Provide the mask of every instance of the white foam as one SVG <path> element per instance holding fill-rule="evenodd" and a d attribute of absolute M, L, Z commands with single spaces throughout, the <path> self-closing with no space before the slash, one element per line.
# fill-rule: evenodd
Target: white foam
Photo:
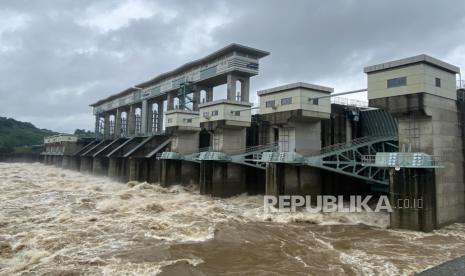
<path fill-rule="evenodd" d="M 226 199 L 200 195 L 198 190 L 193 187 L 174 186 L 166 188 L 153 184 L 132 182 L 125 184 L 115 182 L 107 178 L 100 178 L 40 164 L 0 163 L 0 239 L 8 240 L 12 248 L 18 248 L 10 258 L 0 259 L 0 267 L 7 267 L 2 272 L 27 271 L 38 266 L 43 269 L 57 266 L 57 259 L 61 259 L 61 268 L 66 268 L 73 263 L 98 261 L 99 256 L 124 249 L 138 244 L 143 240 L 162 240 L 166 242 L 200 242 L 212 239 L 219 223 L 232 222 L 241 223 L 271 221 L 290 228 L 289 223 L 303 223 L 323 225 L 351 225 L 362 224 L 384 228 L 390 223 L 388 213 L 310 213 L 302 211 L 295 213 L 265 213 L 263 209 L 263 196 L 253 196 L 241 195 Z M 145 264 L 135 264 L 116 259 L 106 259 L 103 267 L 92 267 L 90 271 L 109 275 L 114 273 L 127 274 L 158 274 L 164 266 L 172 264 L 173 261 Z M 399 272 L 393 264 L 378 256 L 371 257 L 362 251 L 344 252 L 340 255 L 341 262 L 356 266 L 364 266 L 361 272 L 369 274 L 384 271 L 392 273 Z M 426 234 L 409 231 L 388 231 L 406 241 L 414 242 L 428 235 L 433 235 L 465 241 L 465 225 L 456 225 L 445 229 Z M 326 250 L 336 252 L 331 243 L 323 239 L 312 236 Z M 199 264 L 197 259 L 183 259 L 175 261 L 185 261 L 192 265 Z M 305 266 L 310 264 L 298 256 L 290 256 Z M 425 264 L 412 265 L 411 270 Z"/>

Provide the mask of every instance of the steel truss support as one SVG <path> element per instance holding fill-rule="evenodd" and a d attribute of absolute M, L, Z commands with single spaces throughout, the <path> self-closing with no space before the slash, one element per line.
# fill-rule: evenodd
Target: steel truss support
<path fill-rule="evenodd" d="M 397 144 L 397 137 L 366 137 L 359 140 L 355 140 L 348 144 L 339 146 L 339 147 L 320 155 L 316 156 L 305 157 L 303 164 L 306 165 L 346 175 L 371 182 L 387 185 L 388 183 L 388 168 L 366 166 L 366 164 L 363 160 L 363 156 L 370 155 L 376 155 L 377 152 L 396 152 L 400 149 Z"/>

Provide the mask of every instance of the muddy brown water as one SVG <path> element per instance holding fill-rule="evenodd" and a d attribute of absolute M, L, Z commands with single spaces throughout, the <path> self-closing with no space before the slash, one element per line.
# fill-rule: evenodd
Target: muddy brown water
<path fill-rule="evenodd" d="M 176 186 L 165 188 L 152 184 L 131 182 L 125 184 L 36 163 L 0 163 L 0 275 L 399 275 L 409 275 L 465 254 L 465 224 L 455 224 L 431 233 L 387 229 L 390 220 L 387 213 L 349 213 L 313 214 L 300 212 L 291 214 L 269 214 L 263 212 L 263 197 L 243 195 L 226 199 L 219 199 L 200 195 L 195 187 Z"/>

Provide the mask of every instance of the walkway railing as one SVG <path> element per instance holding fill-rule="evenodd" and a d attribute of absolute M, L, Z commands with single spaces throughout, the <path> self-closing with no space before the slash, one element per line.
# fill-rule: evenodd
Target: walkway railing
<path fill-rule="evenodd" d="M 245 148 L 235 148 L 237 149 L 228 150 L 229 154 L 229 155 L 244 154 L 245 154 L 258 151 L 276 151 L 278 148 L 278 143 L 270 143 L 268 144 L 260 145 L 247 147 Z M 207 147 L 199 148 L 199 153 L 202 152 L 213 152 L 220 151 L 211 146 Z"/>
<path fill-rule="evenodd" d="M 368 107 L 368 102 L 366 101 L 359 100 L 346 98 L 342 97 L 331 97 L 331 102 L 332 104 L 336 104 L 348 106 L 364 107 Z"/>
<path fill-rule="evenodd" d="M 329 146 L 323 147 L 320 151 L 321 154 L 332 152 L 338 150 L 344 149 L 356 146 L 360 146 L 361 144 L 370 143 L 374 141 L 382 139 L 383 140 L 397 140 L 398 138 L 394 136 L 390 137 L 384 137 L 368 136 L 364 136 L 366 137 L 362 137 L 354 139 L 346 143 L 344 143 L 334 144 Z"/>
<path fill-rule="evenodd" d="M 403 168 L 433 168 L 442 167 L 443 161 L 440 156 L 434 156 L 422 153 L 402 152 L 392 152 L 390 153 L 379 153 L 376 155 L 363 155 L 361 159 L 362 166 L 386 167 Z"/>

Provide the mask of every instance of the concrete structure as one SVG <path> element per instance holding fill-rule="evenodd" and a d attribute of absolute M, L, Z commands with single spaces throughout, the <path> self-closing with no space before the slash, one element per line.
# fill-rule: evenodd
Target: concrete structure
<path fill-rule="evenodd" d="M 303 166 L 296 166 L 291 163 L 302 156 L 321 151 L 321 120 L 330 119 L 331 107 L 330 98 L 316 99 L 319 97 L 326 96 L 333 92 L 332 88 L 306 83 L 294 83 L 257 92 L 260 98 L 260 113 L 266 121 L 271 122 L 268 131 L 268 142 L 278 144 L 282 162 L 268 163 L 266 170 L 266 193 L 271 195 L 290 194 L 296 194 L 317 195 L 322 193 L 321 178 L 319 169 Z"/>
<path fill-rule="evenodd" d="M 364 68 L 364 72 L 368 75 L 368 100 L 394 96 L 407 95 L 418 93 L 426 93 L 454 100 L 456 100 L 456 75 L 461 70 L 457 67 L 426 55 L 420 55 L 371 66 Z"/>
<path fill-rule="evenodd" d="M 173 158 L 158 160 L 156 155 L 162 151 L 171 156 L 181 156 L 199 152 L 199 143 L 200 123 L 205 124 L 205 116 L 198 116 L 207 112 L 224 119 L 210 121 L 224 122 L 235 127 L 242 127 L 240 134 L 233 137 L 241 137 L 238 144 L 231 143 L 229 127 L 221 128 L 214 133 L 211 140 L 227 146 L 223 148 L 227 151 L 229 146 L 238 149 L 245 147 L 245 128 L 250 125 L 250 110 L 231 113 L 232 109 L 250 108 L 251 104 L 247 103 L 249 97 L 250 77 L 258 74 L 258 60 L 270 53 L 237 44 L 232 44 L 203 58 L 186 64 L 172 71 L 160 75 L 148 81 L 136 85 L 91 105 L 95 115 L 95 133 L 101 141 L 92 148 L 81 154 L 81 170 L 109 176 L 121 180 L 141 180 L 145 174 L 151 182 L 159 182 L 163 185 L 182 184 L 198 184 L 199 162 L 195 162 Z M 227 99 L 219 103 L 213 101 L 213 87 L 223 84 L 227 84 Z M 147 153 L 136 158 L 134 149 Z M 153 136 L 163 136 L 163 139 L 152 139 Z"/>
<path fill-rule="evenodd" d="M 370 106 L 382 108 L 392 114 L 398 120 L 399 138 L 399 144 L 411 147 L 412 151 L 422 152 L 442 158 L 442 164 L 447 169 L 428 170 L 430 171 L 405 169 L 398 172 L 392 170 L 390 190 L 394 201 L 399 197 L 422 197 L 426 200 L 424 208 L 415 210 L 396 210 L 391 217 L 391 226 L 396 227 L 428 231 L 454 222 L 465 220 L 465 202 L 463 138 L 462 106 L 457 101 L 456 79 L 455 75 L 460 72 L 459 68 L 425 55 L 414 57 L 368 67 L 364 68 L 368 78 L 368 96 L 370 100 Z M 406 79 L 393 85 L 391 80 L 402 78 Z"/>
<path fill-rule="evenodd" d="M 168 151 L 177 155 L 186 155 L 198 152 L 199 148 L 199 133 L 201 129 L 200 127 L 198 105 L 196 105 L 194 111 L 182 110 L 175 110 L 167 111 L 166 115 L 167 119 L 166 128 L 167 133 L 169 133 L 171 138 L 171 142 L 166 151 Z M 161 160 L 160 175 L 160 182 L 162 186 L 167 186 L 175 184 L 183 184 L 185 185 L 198 184 L 199 177 L 198 166 L 195 162 L 188 162 L 181 160 Z"/>
<path fill-rule="evenodd" d="M 201 59 L 186 64 L 172 71 L 160 75 L 148 81 L 134 86 L 91 105 L 96 116 L 96 132 L 106 137 L 111 135 L 110 127 L 105 128 L 105 122 L 109 125 L 110 119 L 108 114 L 116 116 L 116 122 L 120 122 L 120 114 L 127 111 L 128 120 L 125 122 L 129 133 L 122 135 L 146 134 L 149 130 L 148 126 L 153 125 L 153 120 L 148 112 L 150 104 L 167 101 L 167 110 L 175 110 L 174 98 L 178 98 L 182 110 L 189 100 L 194 108 L 201 102 L 200 95 L 203 90 L 205 94 L 204 101 L 211 101 L 213 97 L 213 87 L 226 83 L 228 88 L 227 94 L 229 100 L 235 100 L 238 95 L 242 99 L 249 98 L 249 78 L 258 74 L 258 60 L 270 53 L 237 44 L 232 44 Z M 237 94 L 237 82 L 240 82 L 241 92 Z M 159 107 L 157 115 L 162 116 Z M 136 109 L 141 109 L 140 113 L 136 114 Z M 116 130 L 114 135 L 119 136 Z M 140 119 L 135 120 L 139 114 Z M 158 122 L 163 121 L 159 117 Z"/>
<path fill-rule="evenodd" d="M 92 141 L 88 138 L 80 138 L 76 136 L 67 134 L 60 134 L 44 138 L 44 144 L 45 150 L 42 154 L 43 158 L 45 164 L 49 164 L 68 169 L 79 169 L 79 161 L 72 157 L 83 148 L 84 148 Z"/>
<path fill-rule="evenodd" d="M 164 186 L 176 184 L 198 185 L 202 194 L 223 197 L 244 193 L 278 195 L 330 195 L 390 194 L 392 200 L 423 197 L 425 205 L 423 209 L 397 209 L 391 215 L 391 227 L 428 231 L 465 218 L 463 161 L 464 149 L 465 90 L 455 90 L 455 74 L 460 71 L 457 67 L 424 55 L 367 67 L 369 108 L 366 104 L 332 97 L 333 88 L 299 82 L 259 91 L 260 104 L 258 114 L 252 115 L 253 105 L 250 101 L 250 78 L 258 74 L 258 60 L 270 53 L 237 44 L 232 44 L 201 59 L 189 63 L 92 104 L 94 110 L 96 140 L 71 152 L 68 161 L 53 157 L 56 148 L 61 148 L 62 153 L 64 143 L 79 144 L 79 140 L 71 141 L 48 139 L 45 145 L 49 152 L 44 159 L 48 163 L 73 163 L 76 169 L 98 175 L 108 176 L 121 181 L 140 181 L 157 182 Z M 227 88 L 226 98 L 213 101 L 213 87 L 225 84 Z M 442 169 L 435 163 L 435 156 L 446 157 L 441 164 L 447 169 Z"/>
<path fill-rule="evenodd" d="M 250 127 L 251 123 L 251 110 L 252 104 L 248 102 L 248 92 L 236 101 L 228 91 L 228 99 L 205 103 L 200 105 L 200 112 L 201 116 L 200 120 L 202 128 L 206 129 L 210 134 L 209 153 L 201 153 L 200 176 L 200 187 L 201 193 L 225 197 L 246 192 L 247 180 L 244 166 L 237 164 L 226 162 L 216 162 L 217 157 L 212 158 L 212 156 L 225 156 L 230 154 L 239 153 L 246 148 L 246 128 Z"/>

